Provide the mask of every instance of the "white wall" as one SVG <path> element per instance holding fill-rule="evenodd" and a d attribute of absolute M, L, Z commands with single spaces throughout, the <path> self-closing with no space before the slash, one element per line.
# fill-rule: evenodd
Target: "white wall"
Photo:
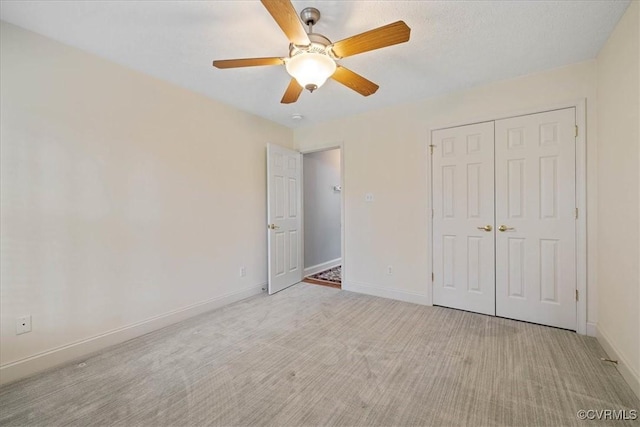
<path fill-rule="evenodd" d="M 304 154 L 303 158 L 304 188 L 303 192 L 304 200 L 304 259 L 305 269 L 341 258 L 341 193 L 333 189 L 341 184 L 340 159 L 340 149 L 328 150 Z"/>
<path fill-rule="evenodd" d="M 1 27 L 1 306 L 0 379 L 4 382 L 157 327 L 191 313 L 258 292 L 266 281 L 266 196 L 265 145 L 269 142 L 292 146 L 292 131 L 283 127 L 2 22 Z M 33 332 L 15 336 L 16 316 L 32 314 Z M 239 267 L 246 266 L 247 276 L 239 278 Z M 195 310 L 179 312 L 189 306 Z"/>
<path fill-rule="evenodd" d="M 342 288 L 384 296 L 429 304 L 428 285 L 430 281 L 428 235 L 428 214 L 427 147 L 430 129 L 447 125 L 468 123 L 526 109 L 537 109 L 580 98 L 587 99 L 587 183 L 588 189 L 587 226 L 589 231 L 588 246 L 588 322 L 597 322 L 596 298 L 597 262 L 596 243 L 597 201 L 596 86 L 596 67 L 595 60 L 570 66 L 500 82 L 437 98 L 428 99 L 294 130 L 295 147 L 305 150 L 344 143 L 343 156 L 345 189 L 345 269 Z M 363 198 L 368 191 L 374 193 L 375 201 L 367 204 Z M 394 275 L 386 275 L 387 265 L 393 265 Z"/>
<path fill-rule="evenodd" d="M 640 2 L 632 3 L 597 57 L 598 135 L 599 146 L 598 159 L 599 194 L 598 229 L 599 255 L 598 263 L 599 279 L 599 310 L 598 337 L 610 356 L 620 361 L 619 368 L 640 398 L 640 161 Z"/>

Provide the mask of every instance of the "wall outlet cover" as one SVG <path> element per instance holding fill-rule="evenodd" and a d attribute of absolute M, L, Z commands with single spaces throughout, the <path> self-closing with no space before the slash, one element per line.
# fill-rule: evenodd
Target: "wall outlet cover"
<path fill-rule="evenodd" d="M 28 316 L 21 316 L 16 319 L 16 335 L 18 335 L 26 333 L 31 332 L 31 315 L 26 315 Z"/>

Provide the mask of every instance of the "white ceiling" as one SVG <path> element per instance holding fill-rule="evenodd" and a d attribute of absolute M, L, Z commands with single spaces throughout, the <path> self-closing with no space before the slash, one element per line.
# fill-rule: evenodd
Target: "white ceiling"
<path fill-rule="evenodd" d="M 47 1 L 1 1 L 0 8 L 1 19 L 239 108 L 290 127 L 318 122 L 518 76 L 594 58 L 629 4 L 629 0 L 543 1 L 293 1 L 296 10 L 309 6 L 320 8 L 322 18 L 314 30 L 334 41 L 398 20 L 404 20 L 412 29 L 411 40 L 407 43 L 343 59 L 340 63 L 380 85 L 378 93 L 365 98 L 332 80 L 312 94 L 304 92 L 296 104 L 284 105 L 279 103 L 289 79 L 283 66 L 220 70 L 210 66 L 213 59 L 288 55 L 288 41 L 259 1 Z M 295 121 L 290 117 L 295 113 L 303 114 L 304 120 Z"/>

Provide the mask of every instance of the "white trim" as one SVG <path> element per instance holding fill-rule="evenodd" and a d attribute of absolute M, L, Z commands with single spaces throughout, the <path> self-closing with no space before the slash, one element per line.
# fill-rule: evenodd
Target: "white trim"
<path fill-rule="evenodd" d="M 597 326 L 597 337 L 598 341 L 610 359 L 616 360 L 619 362 L 616 366 L 621 375 L 629 385 L 633 391 L 638 397 L 640 400 L 640 374 L 631 366 L 629 362 L 622 354 L 617 347 L 614 346 L 609 334 L 604 331 L 601 326 Z"/>
<path fill-rule="evenodd" d="M 586 201 L 587 197 L 586 186 L 587 181 L 586 146 L 586 98 L 574 102 L 576 118 L 576 124 L 578 127 L 578 134 L 576 138 L 576 161 L 575 165 L 576 181 L 576 207 L 578 210 L 578 217 L 576 223 L 576 268 L 577 278 L 576 288 L 579 293 L 579 299 L 577 305 L 576 332 L 583 335 L 588 334 L 587 321 L 587 282 L 588 278 L 587 261 L 587 208 Z"/>
<path fill-rule="evenodd" d="M 138 322 L 134 324 L 112 330 L 99 335 L 56 348 L 0 366 L 0 386 L 32 375 L 41 371 L 79 359 L 109 347 L 143 335 L 189 318 L 247 298 L 262 293 L 267 283 L 256 285 L 223 295 Z"/>
<path fill-rule="evenodd" d="M 353 281 L 345 281 L 343 278 L 342 286 L 342 290 L 396 300 L 423 305 L 431 305 L 430 299 L 427 294 L 415 293 L 391 289 L 385 287 L 381 287 L 365 283 Z"/>
<path fill-rule="evenodd" d="M 597 323 L 593 322 L 587 322 L 586 329 L 586 335 L 592 337 L 597 337 Z"/>
<path fill-rule="evenodd" d="M 270 188 L 270 174 L 271 170 L 270 151 L 270 147 L 272 143 L 267 143 L 265 149 L 266 173 L 266 210 L 267 216 L 265 220 L 267 228 L 266 232 L 267 234 L 267 293 L 269 293 L 269 287 L 272 275 L 271 269 L 272 271 L 271 237 L 270 222 L 271 202 L 269 194 Z"/>
<path fill-rule="evenodd" d="M 336 267 L 340 265 L 342 260 L 340 257 L 336 259 L 332 260 L 319 264 L 309 267 L 304 269 L 304 273 L 303 276 L 305 277 L 327 270 Z"/>
<path fill-rule="evenodd" d="M 340 163 L 341 207 L 341 267 L 342 282 L 344 282 L 346 275 L 346 258 L 345 225 L 346 210 L 345 195 L 347 190 L 345 184 L 345 145 L 343 141 L 325 146 L 311 148 L 299 151 L 303 155 L 315 152 L 326 151 L 334 149 L 340 149 Z M 302 216 L 302 242 L 303 266 L 304 264 L 304 214 Z M 304 186 L 304 170 L 302 167 L 302 179 L 301 185 Z M 302 212 L 304 212 L 304 202 L 303 200 Z"/>
<path fill-rule="evenodd" d="M 519 109 L 514 111 L 510 111 L 500 114 L 491 114 L 475 116 L 467 120 L 458 120 L 429 128 L 429 133 L 439 130 L 462 126 L 500 120 L 517 117 L 570 108 L 574 108 L 579 109 L 581 104 L 583 112 L 586 104 L 586 98 L 577 98 L 579 99 L 568 100 L 564 102 L 555 103 L 532 108 Z"/>
<path fill-rule="evenodd" d="M 588 276 L 587 261 L 586 178 L 586 97 L 534 108 L 530 108 L 493 115 L 487 115 L 448 123 L 428 129 L 427 154 L 427 186 L 429 193 L 427 198 L 429 209 L 427 213 L 428 228 L 429 232 L 428 239 L 429 257 L 427 261 L 429 273 L 433 272 L 432 258 L 433 254 L 433 222 L 431 216 L 432 200 L 433 192 L 431 187 L 432 165 L 429 147 L 433 142 L 433 132 L 437 130 L 527 115 L 569 108 L 575 108 L 576 114 L 576 124 L 579 130 L 576 140 L 576 206 L 579 210 L 579 216 L 576 225 L 577 287 L 580 297 L 577 304 L 576 332 L 583 335 L 588 334 L 587 325 L 587 280 Z M 433 290 L 432 277 L 428 277 L 427 286 L 427 293 L 432 302 Z"/>
<path fill-rule="evenodd" d="M 427 171 L 426 175 L 428 196 L 427 194 L 427 210 L 426 214 L 427 222 L 427 246 L 429 255 L 427 261 L 427 269 L 428 273 L 426 290 L 427 290 L 428 305 L 433 305 L 433 225 L 433 186 L 432 179 L 433 159 L 430 151 L 430 147 L 433 143 L 433 132 L 431 129 L 428 133 L 429 137 L 426 148 L 427 164 Z"/>

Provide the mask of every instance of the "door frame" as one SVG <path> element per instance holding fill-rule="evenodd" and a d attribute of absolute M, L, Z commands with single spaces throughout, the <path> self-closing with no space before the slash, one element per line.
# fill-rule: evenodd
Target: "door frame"
<path fill-rule="evenodd" d="M 429 254 L 427 260 L 428 271 L 433 275 L 433 214 L 432 157 L 430 153 L 430 147 L 433 143 L 433 132 L 439 130 L 484 122 L 493 121 L 569 108 L 575 108 L 575 117 L 578 128 L 578 134 L 576 138 L 576 205 L 579 214 L 576 223 L 576 275 L 577 281 L 576 288 L 579 294 L 577 305 L 576 332 L 582 335 L 594 335 L 594 331 L 589 331 L 587 323 L 587 283 L 588 279 L 587 258 L 587 239 L 586 202 L 587 198 L 586 185 L 586 97 L 573 100 L 546 105 L 535 108 L 529 108 L 506 112 L 502 114 L 484 115 L 476 116 L 466 120 L 457 120 L 428 128 L 428 139 L 425 146 L 425 152 L 427 168 L 426 176 L 428 193 L 427 198 L 427 214 L 428 246 Z M 429 300 L 429 305 L 433 305 L 433 280 L 427 280 L 427 293 Z"/>
<path fill-rule="evenodd" d="M 341 288 L 345 290 L 346 265 L 345 242 L 345 161 L 345 156 L 344 143 L 340 142 L 335 144 L 320 147 L 316 147 L 303 150 L 299 150 L 302 158 L 301 165 L 301 182 L 302 196 L 301 200 L 302 204 L 302 235 L 302 279 L 304 279 L 305 253 L 305 235 L 304 231 L 305 227 L 304 202 L 304 155 L 312 153 L 326 151 L 336 149 L 340 149 L 340 183 L 341 189 L 340 193 L 341 207 L 341 212 L 340 216 L 341 220 L 341 271 Z"/>

